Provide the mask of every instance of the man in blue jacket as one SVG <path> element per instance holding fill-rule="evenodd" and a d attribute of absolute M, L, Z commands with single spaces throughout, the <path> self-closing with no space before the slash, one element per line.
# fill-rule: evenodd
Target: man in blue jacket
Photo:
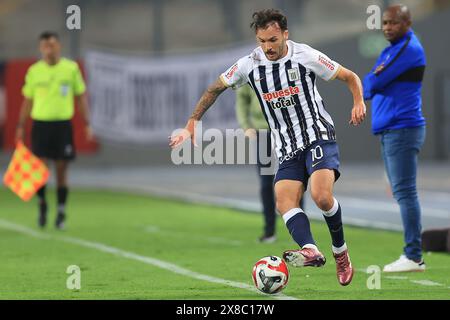
<path fill-rule="evenodd" d="M 404 230 L 404 253 L 399 259 L 384 267 L 383 272 L 425 271 L 425 264 L 422 258 L 421 239 L 421 211 L 418 199 L 416 185 L 416 176 L 418 155 L 425 138 L 425 120 L 422 114 L 422 106 L 421 89 L 426 62 L 423 47 L 411 28 L 411 16 L 407 7 L 402 5 L 394 5 L 387 8 L 383 14 L 383 32 L 390 45 L 383 50 L 370 73 L 363 79 L 364 100 L 372 100 L 372 127 L 373 133 L 380 136 L 382 155 L 393 194 L 400 207 Z"/>

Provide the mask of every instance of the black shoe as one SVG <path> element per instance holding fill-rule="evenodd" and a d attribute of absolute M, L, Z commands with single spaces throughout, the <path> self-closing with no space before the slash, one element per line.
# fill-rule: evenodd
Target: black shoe
<path fill-rule="evenodd" d="M 273 234 L 271 235 L 264 235 L 259 238 L 259 242 L 262 243 L 274 243 L 277 239 L 275 235 Z"/>
<path fill-rule="evenodd" d="M 45 202 L 39 204 L 39 212 L 38 223 L 39 227 L 43 228 L 46 226 L 47 220 L 47 203 Z"/>
<path fill-rule="evenodd" d="M 55 223 L 55 227 L 60 230 L 64 230 L 65 228 L 64 221 L 65 223 L 65 217 L 66 219 L 65 213 L 59 212 L 56 219 Z"/>

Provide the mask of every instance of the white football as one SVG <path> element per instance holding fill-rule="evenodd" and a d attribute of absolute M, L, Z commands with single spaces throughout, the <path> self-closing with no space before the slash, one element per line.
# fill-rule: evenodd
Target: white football
<path fill-rule="evenodd" d="M 269 294 L 273 294 L 279 292 L 285 288 L 288 282 L 289 276 L 289 271 L 287 266 L 285 262 L 280 258 L 276 256 L 269 256 L 261 259 L 255 264 L 252 271 L 252 275 L 254 283 L 257 289 L 264 293 Z"/>

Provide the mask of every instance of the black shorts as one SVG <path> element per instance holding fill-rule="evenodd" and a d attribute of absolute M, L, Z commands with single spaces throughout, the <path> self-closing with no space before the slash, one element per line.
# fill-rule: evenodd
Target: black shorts
<path fill-rule="evenodd" d="M 72 125 L 70 120 L 64 121 L 40 121 L 34 120 L 32 128 L 32 152 L 37 156 L 41 158 L 46 158 L 56 160 L 74 160 L 76 155 L 73 139 L 73 132 Z"/>
<path fill-rule="evenodd" d="M 274 183 L 281 180 L 294 180 L 301 181 L 304 185 L 306 191 L 309 179 L 313 172 L 320 169 L 330 169 L 334 170 L 336 182 L 340 176 L 339 167 L 340 163 L 339 158 L 339 151 L 337 143 L 334 141 L 322 140 L 315 142 L 304 150 L 297 153 L 292 158 L 281 163 L 275 177 Z"/>

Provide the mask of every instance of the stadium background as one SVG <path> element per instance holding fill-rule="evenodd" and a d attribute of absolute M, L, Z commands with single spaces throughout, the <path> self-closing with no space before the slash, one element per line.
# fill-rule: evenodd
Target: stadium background
<path fill-rule="evenodd" d="M 140 194 L 234 208 L 254 212 L 260 209 L 258 198 L 258 180 L 253 166 L 233 165 L 186 165 L 176 166 L 171 163 L 167 139 L 173 129 L 182 127 L 196 99 L 210 80 L 255 46 L 253 33 L 248 26 L 251 14 L 259 8 L 278 7 L 288 14 L 290 38 L 295 41 L 308 43 L 362 76 L 369 70 L 386 42 L 379 30 L 367 30 L 366 21 L 369 15 L 366 11 L 369 5 L 385 6 L 390 1 L 307 1 L 270 0 L 254 1 L 222 0 L 213 1 L 199 0 L 94 0 L 62 1 L 0 0 L 0 166 L 4 172 L 11 156 L 16 119 L 21 100 L 20 91 L 26 69 L 37 57 L 37 37 L 44 30 L 55 30 L 61 35 L 63 54 L 80 62 L 88 84 L 97 142 L 88 144 L 83 138 L 80 119 L 75 119 L 79 158 L 71 167 L 69 178 L 71 185 L 79 189 L 131 191 Z M 427 122 L 427 138 L 420 159 L 418 184 L 423 208 L 423 224 L 425 228 L 450 226 L 450 61 L 448 57 L 450 45 L 444 30 L 450 30 L 450 0 L 404 0 L 412 12 L 414 29 L 423 43 L 427 56 L 427 66 L 423 88 L 423 109 Z M 370 133 L 370 115 L 362 127 L 356 129 L 347 125 L 351 107 L 351 96 L 339 82 L 318 83 L 328 111 L 336 124 L 341 153 L 343 177 L 336 187 L 337 194 L 346 209 L 346 222 L 352 225 L 391 230 L 401 230 L 400 216 L 396 204 L 387 192 L 377 138 Z M 204 120 L 203 128 L 238 128 L 234 113 L 234 93 L 230 89 L 208 113 Z M 81 7 L 81 30 L 68 30 L 66 26 L 66 7 L 75 3 Z M 321 219 L 321 215 L 307 198 L 306 208 L 314 218 Z M 132 113 L 137 121 L 126 121 L 120 116 Z M 121 76 L 123 71 L 136 76 L 133 81 Z M 187 85 L 181 79 L 193 76 L 197 80 Z M 161 79 L 166 86 L 154 79 Z"/>

